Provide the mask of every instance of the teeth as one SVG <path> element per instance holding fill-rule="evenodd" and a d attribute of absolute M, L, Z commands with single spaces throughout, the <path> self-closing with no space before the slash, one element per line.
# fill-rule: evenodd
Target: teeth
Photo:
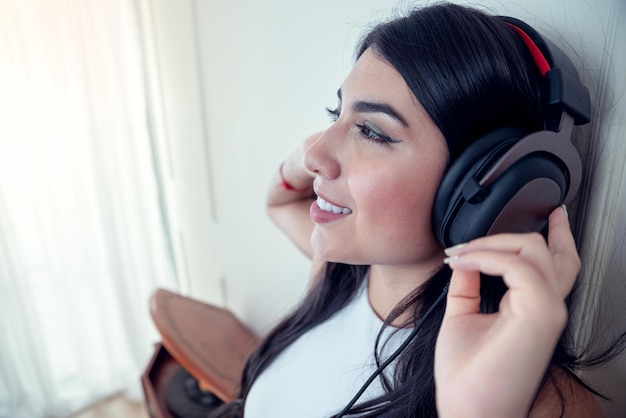
<path fill-rule="evenodd" d="M 319 208 L 325 211 L 330 212 L 337 214 L 350 214 L 352 211 L 348 208 L 343 208 L 330 204 L 320 197 L 318 197 L 317 200 L 317 204 Z"/>

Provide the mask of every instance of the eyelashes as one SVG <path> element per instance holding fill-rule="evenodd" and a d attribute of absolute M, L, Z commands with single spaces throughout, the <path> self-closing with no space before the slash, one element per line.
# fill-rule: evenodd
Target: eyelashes
<path fill-rule="evenodd" d="M 332 122 L 336 122 L 340 115 L 339 108 L 332 109 L 328 107 L 325 109 Z"/>
<path fill-rule="evenodd" d="M 366 120 L 361 124 L 355 122 L 355 126 L 358 130 L 360 136 L 364 139 L 382 144 L 392 144 L 401 142 L 401 141 L 393 139 L 386 134 L 383 130 L 379 128 L 373 123 L 370 121 Z M 337 121 L 340 116 L 340 112 L 339 108 L 332 109 L 330 108 L 326 108 L 327 113 L 333 123 Z"/>
<path fill-rule="evenodd" d="M 366 120 L 363 124 L 355 124 L 355 125 L 366 139 L 372 140 L 376 142 L 391 144 L 401 142 L 398 140 L 392 139 L 375 125 L 369 121 Z"/>

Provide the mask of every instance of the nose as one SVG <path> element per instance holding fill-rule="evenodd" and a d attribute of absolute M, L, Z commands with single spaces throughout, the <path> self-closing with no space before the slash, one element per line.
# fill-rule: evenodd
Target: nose
<path fill-rule="evenodd" d="M 304 166 L 309 172 L 327 179 L 335 179 L 341 174 L 341 167 L 338 156 L 340 144 L 340 140 L 333 125 L 325 131 L 316 139 L 310 143 L 304 152 Z"/>

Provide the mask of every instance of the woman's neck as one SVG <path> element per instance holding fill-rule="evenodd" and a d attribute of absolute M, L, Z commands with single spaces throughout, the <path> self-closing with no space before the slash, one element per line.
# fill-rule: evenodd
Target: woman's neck
<path fill-rule="evenodd" d="M 443 256 L 434 258 L 430 262 L 422 263 L 418 265 L 372 265 L 369 273 L 368 294 L 370 305 L 379 318 L 385 320 L 393 309 L 405 298 L 415 290 L 424 284 L 442 264 Z M 393 322 L 394 325 L 402 323 L 406 318 L 403 314 Z"/>

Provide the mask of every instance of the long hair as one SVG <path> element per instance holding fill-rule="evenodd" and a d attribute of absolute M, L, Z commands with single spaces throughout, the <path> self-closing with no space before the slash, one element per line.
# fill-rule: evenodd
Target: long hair
<path fill-rule="evenodd" d="M 452 163 L 467 146 L 486 133 L 504 126 L 517 126 L 530 131 L 541 129 L 544 124 L 541 77 L 529 52 L 519 37 L 498 18 L 467 7 L 451 4 L 439 4 L 414 10 L 410 14 L 375 26 L 357 47 L 357 58 L 369 49 L 391 65 L 401 74 L 414 95 L 444 135 Z M 360 287 L 368 270 L 368 266 L 354 266 L 329 262 L 320 279 L 298 308 L 271 332 L 248 361 L 243 374 L 239 401 L 225 406 L 214 416 L 229 417 L 242 417 L 246 398 L 255 380 L 277 357 L 284 349 L 309 330 L 325 321 L 348 304 Z M 381 376 L 385 393 L 379 397 L 355 405 L 349 413 L 361 417 L 436 417 L 434 373 L 434 350 L 445 307 L 443 302 L 426 322 L 417 335 L 397 359 L 392 379 Z M 412 313 L 408 326 L 414 325 L 439 295 L 450 277 L 451 271 L 443 265 L 422 287 L 416 289 L 399 304 L 385 321 L 386 326 L 406 312 Z M 481 312 L 496 312 L 506 289 L 501 279 L 481 280 Z M 551 365 L 568 372 L 575 368 L 578 358 L 567 351 L 564 342 L 559 342 Z M 549 367 L 543 383 L 551 380 L 554 367 Z"/>

